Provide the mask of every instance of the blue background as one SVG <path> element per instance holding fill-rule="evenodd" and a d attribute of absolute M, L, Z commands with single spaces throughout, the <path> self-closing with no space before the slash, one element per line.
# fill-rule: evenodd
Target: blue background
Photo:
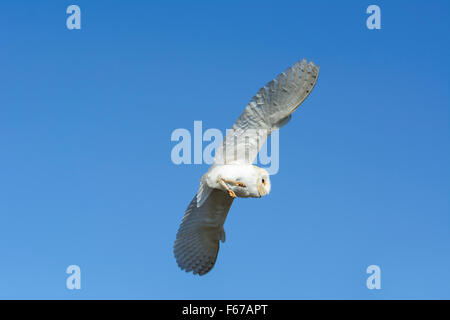
<path fill-rule="evenodd" d="M 449 117 L 449 1 L 75 1 L 11 1 L 0 6 L 0 298 L 117 299 L 387 299 L 450 298 Z M 202 278 L 179 270 L 173 257 L 172 244 L 184 211 L 195 192 L 207 165 L 174 165 L 170 159 L 172 131 L 177 128 L 193 129 L 194 120 L 203 120 L 203 128 L 229 129 L 252 96 L 269 80 L 304 56 L 322 67 L 316 89 L 280 133 L 280 172 L 272 177 L 272 192 L 266 198 L 235 200 L 225 225 L 228 241 L 222 246 L 214 270 Z M 82 290 L 66 290 L 66 267 L 74 263 L 82 267 Z M 66 7 L 72 3 L 81 7 L 82 30 L 66 29 Z M 382 30 L 366 29 L 366 7 L 371 4 L 380 5 Z M 373 263 L 381 267 L 381 290 L 366 289 L 366 268 Z"/>

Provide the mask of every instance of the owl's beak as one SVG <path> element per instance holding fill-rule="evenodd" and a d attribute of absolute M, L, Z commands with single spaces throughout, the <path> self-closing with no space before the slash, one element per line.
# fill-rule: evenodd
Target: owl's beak
<path fill-rule="evenodd" d="M 266 190 L 265 190 L 263 185 L 259 183 L 258 184 L 257 186 L 259 197 L 263 197 L 262 196 L 267 194 Z"/>

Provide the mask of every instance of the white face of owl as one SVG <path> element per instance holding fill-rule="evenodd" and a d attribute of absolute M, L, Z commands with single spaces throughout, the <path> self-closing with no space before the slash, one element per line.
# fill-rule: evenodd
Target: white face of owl
<path fill-rule="evenodd" d="M 260 197 L 267 195 L 269 193 L 271 189 L 271 185 L 269 176 L 268 172 L 264 169 L 260 168 L 258 168 L 257 188 Z"/>

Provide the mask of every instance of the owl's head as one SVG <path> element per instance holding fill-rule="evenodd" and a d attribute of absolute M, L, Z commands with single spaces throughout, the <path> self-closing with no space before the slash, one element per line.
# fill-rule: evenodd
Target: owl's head
<path fill-rule="evenodd" d="M 260 197 L 267 195 L 270 192 L 271 188 L 270 178 L 269 177 L 269 173 L 264 169 L 257 167 L 258 171 L 257 184 L 257 189 Z"/>

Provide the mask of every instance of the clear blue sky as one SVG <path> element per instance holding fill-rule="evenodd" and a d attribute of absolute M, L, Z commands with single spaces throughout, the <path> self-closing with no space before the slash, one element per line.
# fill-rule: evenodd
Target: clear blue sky
<path fill-rule="evenodd" d="M 450 298 L 449 115 L 450 57 L 449 33 L 450 9 L 448 1 L 11 1 L 0 4 L 0 298 L 115 299 L 335 299 Z M 322 68 L 316 88 L 280 134 L 280 172 L 272 178 L 272 194 L 260 200 L 246 199 L 235 201 L 225 224 L 227 238 L 213 271 L 202 278 L 178 270 L 171 247 L 184 211 L 195 192 L 206 165 L 174 165 L 170 158 L 172 131 L 177 128 L 192 129 L 194 120 L 202 120 L 204 128 L 229 129 L 257 89 L 303 56 L 314 61 Z M 381 6 L 382 30 L 373 31 L 366 29 L 366 7 L 372 3 Z M 73 263 L 82 269 L 82 290 L 66 290 L 66 268 Z M 66 7 L 72 3 L 81 6 L 82 30 L 66 29 Z M 373 264 L 381 266 L 381 291 L 366 289 L 366 267 Z"/>

